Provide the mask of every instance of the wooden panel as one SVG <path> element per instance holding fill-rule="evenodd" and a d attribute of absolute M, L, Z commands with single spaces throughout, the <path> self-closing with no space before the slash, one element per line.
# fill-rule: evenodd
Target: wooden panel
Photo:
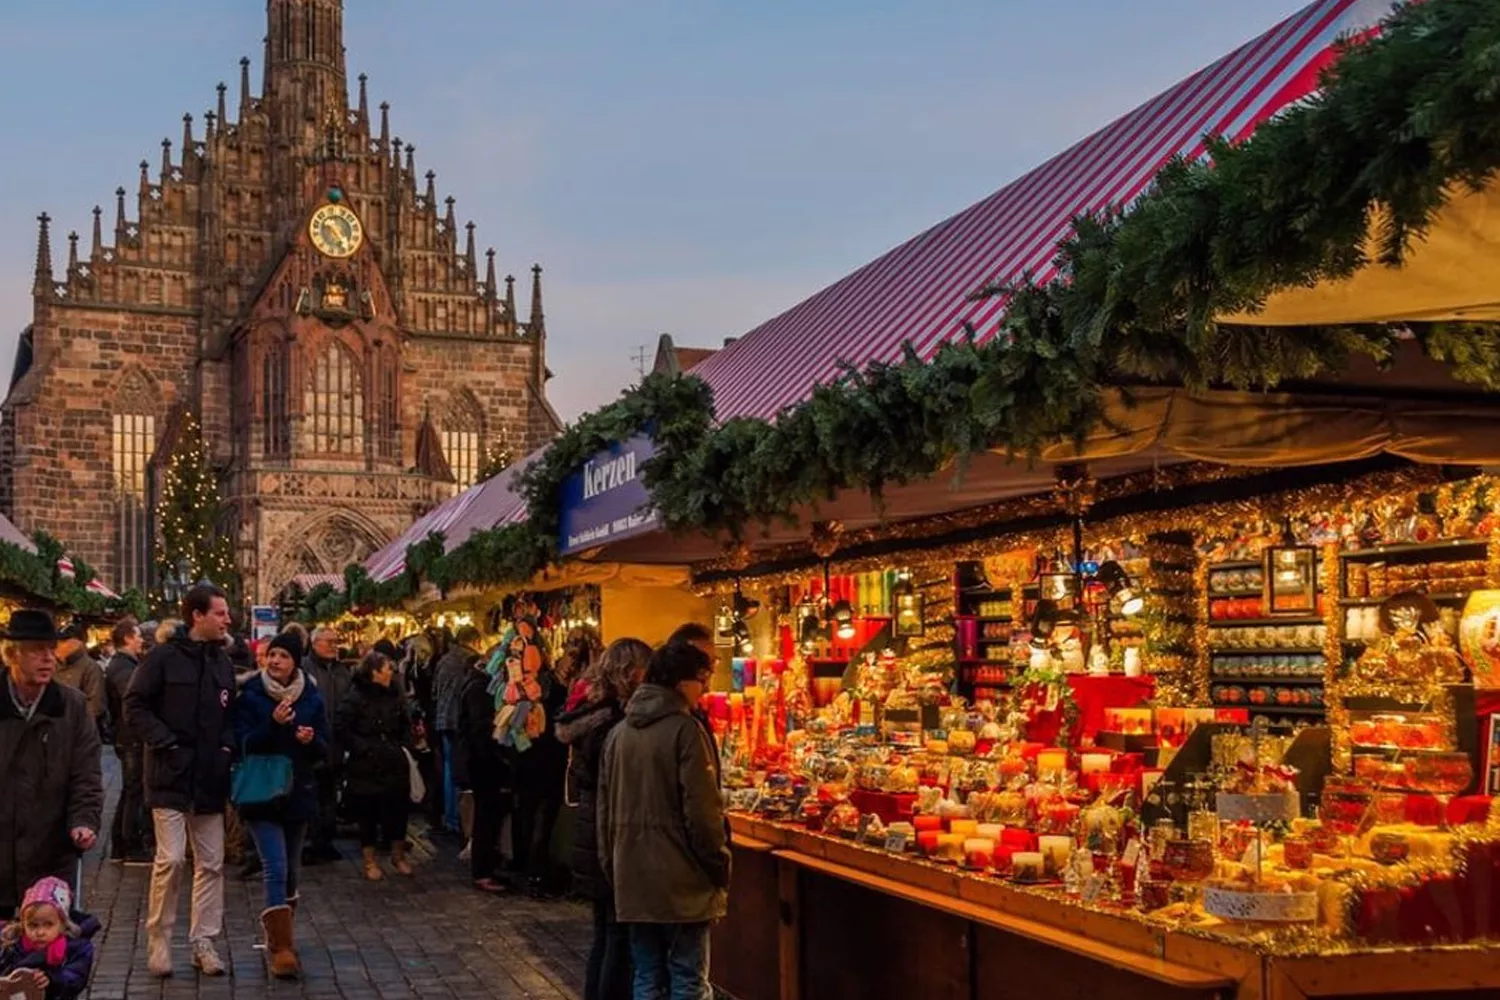
<path fill-rule="evenodd" d="M 737 1000 L 778 1000 L 778 934 L 777 859 L 764 847 L 746 847 L 737 837 L 733 844 L 733 881 L 726 918 L 713 926 L 711 933 L 711 979 L 716 987 Z"/>
<path fill-rule="evenodd" d="M 971 1000 L 968 921 L 808 869 L 799 872 L 801 904 L 801 995 L 787 1000 L 819 1000 L 908 997 L 923 1000 Z"/>
<path fill-rule="evenodd" d="M 1108 964 L 1062 953 L 1048 945 L 987 926 L 975 925 L 975 996 L 988 1000 L 1166 1000 L 1216 1000 L 1232 993 L 1228 987 L 1188 988 L 1170 985 Z"/>
<path fill-rule="evenodd" d="M 1500 950 L 1464 948 L 1454 949 L 1433 948 L 1414 952 L 1270 960 L 1272 992 L 1268 1000 L 1332 997 L 1351 1000 L 1379 997 L 1390 1000 L 1500 1000 Z"/>

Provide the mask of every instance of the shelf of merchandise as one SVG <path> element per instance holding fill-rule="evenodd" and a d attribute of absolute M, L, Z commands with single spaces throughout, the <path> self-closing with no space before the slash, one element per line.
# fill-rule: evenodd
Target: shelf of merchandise
<path fill-rule="evenodd" d="M 1317 625 L 1325 623 L 1321 616 L 1304 616 L 1271 617 L 1238 619 L 1209 619 L 1210 628 L 1233 627 Z"/>
<path fill-rule="evenodd" d="M 1210 677 L 1210 683 L 1269 684 L 1309 684 L 1320 685 L 1326 682 L 1322 675 L 1310 676 L 1265 676 L 1225 675 L 1215 674 Z"/>
<path fill-rule="evenodd" d="M 1438 556 L 1451 553 L 1456 550 L 1472 549 L 1480 556 L 1486 551 L 1488 543 L 1483 539 L 1448 539 L 1429 542 L 1398 543 L 1341 551 L 1338 557 L 1345 561 L 1377 561 L 1394 557 L 1404 557 L 1426 555 Z M 1418 558 L 1409 561 L 1417 562 L 1424 561 Z"/>

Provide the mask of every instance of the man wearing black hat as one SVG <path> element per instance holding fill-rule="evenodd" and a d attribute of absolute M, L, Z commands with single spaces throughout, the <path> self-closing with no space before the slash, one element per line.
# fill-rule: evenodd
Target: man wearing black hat
<path fill-rule="evenodd" d="M 92 847 L 99 832 L 104 801 L 98 731 L 83 694 L 56 682 L 55 644 L 60 637 L 50 614 L 36 610 L 15 611 L 0 639 L 0 654 L 7 672 L 0 694 L 0 772 L 5 786 L 0 798 L 0 916 L 9 916 L 29 886 L 42 877 L 55 876 L 71 883 L 76 855 Z"/>

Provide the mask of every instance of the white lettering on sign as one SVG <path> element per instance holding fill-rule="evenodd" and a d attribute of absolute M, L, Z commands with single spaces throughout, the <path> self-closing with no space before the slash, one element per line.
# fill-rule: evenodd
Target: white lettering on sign
<path fill-rule="evenodd" d="M 583 496 L 586 500 L 635 480 L 636 476 L 636 454 L 627 453 L 614 459 L 604 462 L 587 461 L 583 468 Z"/>

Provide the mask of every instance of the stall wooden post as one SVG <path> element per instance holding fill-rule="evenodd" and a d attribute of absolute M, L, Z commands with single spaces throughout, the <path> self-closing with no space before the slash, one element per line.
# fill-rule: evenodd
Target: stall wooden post
<path fill-rule="evenodd" d="M 778 897 L 778 943 L 779 993 L 781 1000 L 801 1000 L 800 929 L 800 879 L 797 866 L 787 859 L 777 856 Z"/>

